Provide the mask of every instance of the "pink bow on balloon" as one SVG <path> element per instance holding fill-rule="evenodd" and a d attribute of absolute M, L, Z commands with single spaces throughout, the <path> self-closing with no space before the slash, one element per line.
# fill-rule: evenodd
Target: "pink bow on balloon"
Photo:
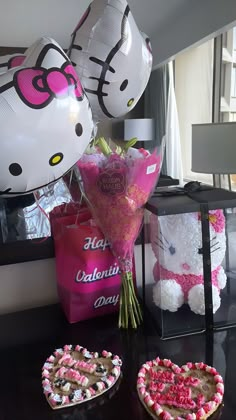
<path fill-rule="evenodd" d="M 50 68 L 49 70 L 42 68 L 27 68 L 17 71 L 14 76 L 14 85 L 17 92 L 23 102 L 29 107 L 37 109 L 45 107 L 55 98 L 63 99 L 67 96 L 72 96 L 78 100 L 83 100 L 83 88 L 73 67 L 71 64 L 66 63 L 60 68 Z"/>

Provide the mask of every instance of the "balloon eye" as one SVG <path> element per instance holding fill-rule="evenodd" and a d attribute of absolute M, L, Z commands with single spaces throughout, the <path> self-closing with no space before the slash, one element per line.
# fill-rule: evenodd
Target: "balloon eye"
<path fill-rule="evenodd" d="M 134 98 L 132 98 L 128 101 L 127 105 L 128 107 L 132 106 L 133 102 L 134 102 Z"/>
<path fill-rule="evenodd" d="M 128 84 L 128 79 L 125 79 L 122 83 L 120 87 L 120 90 L 123 91 L 127 88 Z"/>
<path fill-rule="evenodd" d="M 63 159 L 63 154 L 61 153 L 57 153 L 55 154 L 50 158 L 49 162 L 50 166 L 54 166 L 59 164 Z"/>
<path fill-rule="evenodd" d="M 77 123 L 75 129 L 76 134 L 77 136 L 81 136 L 83 133 L 83 128 L 81 124 L 79 123 Z"/>
<path fill-rule="evenodd" d="M 10 171 L 11 175 L 15 176 L 19 176 L 22 172 L 22 167 L 17 163 L 12 163 L 11 165 L 10 163 L 9 169 L 9 173 Z"/>

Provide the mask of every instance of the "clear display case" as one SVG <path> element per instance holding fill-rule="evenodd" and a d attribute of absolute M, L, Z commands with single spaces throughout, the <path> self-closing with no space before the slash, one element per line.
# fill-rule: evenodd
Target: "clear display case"
<path fill-rule="evenodd" d="M 142 286 L 139 290 L 145 306 L 146 310 L 150 312 L 159 334 L 163 339 L 183 335 L 199 333 L 208 330 L 227 328 L 236 326 L 236 193 L 221 189 L 214 189 L 210 187 L 202 187 L 198 192 L 187 192 L 181 188 L 171 189 L 154 195 L 146 205 L 145 216 L 145 224 L 142 247 L 143 251 L 143 277 Z"/>

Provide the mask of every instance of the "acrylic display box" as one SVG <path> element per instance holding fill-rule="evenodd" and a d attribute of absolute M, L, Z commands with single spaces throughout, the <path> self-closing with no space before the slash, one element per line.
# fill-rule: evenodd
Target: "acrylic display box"
<path fill-rule="evenodd" d="M 209 330 L 230 328 L 236 326 L 236 193 L 221 189 L 202 186 L 200 191 L 186 193 L 183 189 L 174 188 L 154 194 L 147 204 L 145 211 L 145 222 L 143 231 L 142 252 L 143 275 L 142 286 L 138 289 L 146 309 L 151 315 L 160 336 L 165 339 L 183 335 L 200 333 Z"/>

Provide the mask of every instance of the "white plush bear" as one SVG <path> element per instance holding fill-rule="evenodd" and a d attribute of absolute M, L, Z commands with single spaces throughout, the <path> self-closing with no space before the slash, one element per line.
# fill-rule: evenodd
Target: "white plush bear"
<path fill-rule="evenodd" d="M 188 303 L 192 311 L 197 314 L 204 315 L 205 311 L 203 276 L 202 237 L 200 215 L 197 213 L 188 213 L 158 217 L 152 214 L 150 218 L 150 231 L 152 248 L 157 259 L 153 269 L 154 279 L 157 282 L 153 289 L 153 299 L 155 304 L 162 309 L 174 312 L 178 310 L 184 303 Z M 226 249 L 225 226 L 225 219 L 222 210 L 210 211 L 209 217 L 212 282 L 213 312 L 215 313 L 219 308 L 221 303 L 220 290 L 224 288 L 226 284 L 226 275 L 221 264 L 224 258 Z"/>

